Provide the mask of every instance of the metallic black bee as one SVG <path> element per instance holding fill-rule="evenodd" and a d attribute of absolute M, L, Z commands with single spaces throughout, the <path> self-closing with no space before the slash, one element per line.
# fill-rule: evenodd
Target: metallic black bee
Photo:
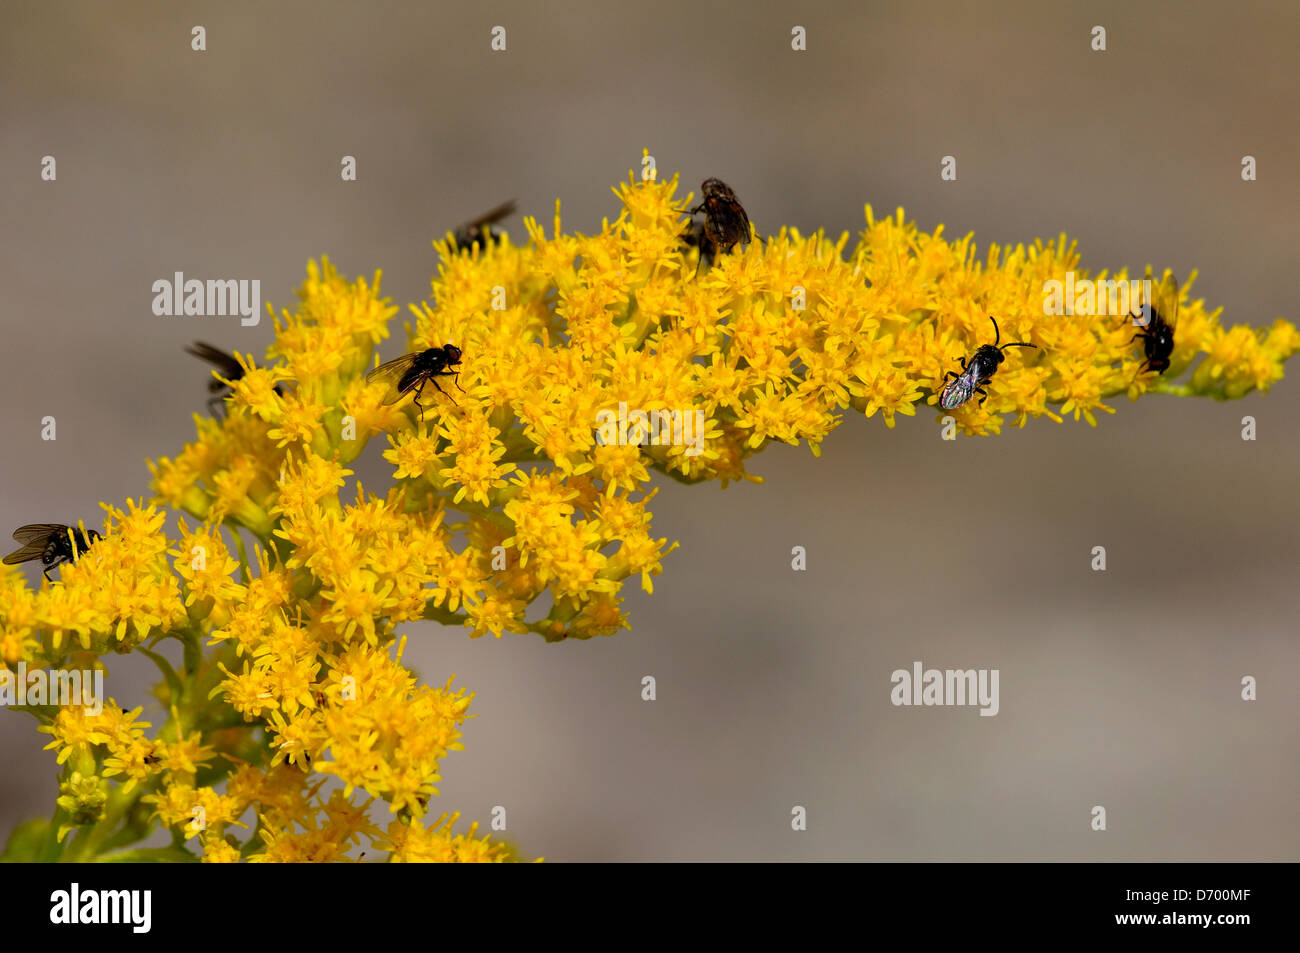
<path fill-rule="evenodd" d="M 426 384 L 432 383 L 439 392 L 446 394 L 435 379 L 440 376 L 451 376 L 457 387 L 463 391 L 458 382 L 458 371 L 450 369 L 461 363 L 462 351 L 451 343 L 441 347 L 435 347 L 408 354 L 381 365 L 368 373 L 365 379 L 367 383 L 382 381 L 390 384 L 390 392 L 381 403 L 393 404 L 409 393 L 414 393 L 414 403 L 419 408 L 422 421 L 424 408 L 418 401 Z"/>
<path fill-rule="evenodd" d="M 1164 298 L 1166 305 L 1164 313 L 1157 309 L 1153 301 L 1148 301 L 1142 310 L 1142 315 L 1132 314 L 1135 319 L 1147 318 L 1145 323 L 1138 325 L 1143 329 L 1134 334 L 1129 343 L 1142 338 L 1145 359 L 1139 367 L 1138 374 L 1148 369 L 1162 374 L 1169 368 L 1174 347 L 1174 327 L 1178 311 L 1179 288 L 1176 278 L 1171 278 L 1172 289 Z"/>
<path fill-rule="evenodd" d="M 999 347 L 1000 331 L 995 320 L 990 315 L 995 331 L 995 343 L 979 346 L 968 364 L 965 358 L 960 358 L 963 370 L 960 375 L 950 370 L 945 376 L 945 383 L 940 395 L 939 405 L 946 410 L 953 410 L 965 403 L 975 392 L 983 395 L 978 402 L 982 405 L 988 394 L 981 386 L 989 382 L 1001 363 L 1005 360 L 1004 349 L 1013 346 L 1037 348 L 1035 345 L 1023 342 L 1013 342 Z"/>
<path fill-rule="evenodd" d="M 701 262 L 706 252 L 705 240 L 711 247 L 707 249 L 710 261 L 717 252 L 728 252 L 738 243 L 749 243 L 751 235 L 751 227 L 747 214 L 730 188 L 718 178 L 708 178 L 701 185 L 703 201 L 694 208 L 678 210 L 693 215 L 703 211 L 705 215 L 702 230 L 696 233 L 693 229 L 684 240 L 686 244 L 699 244 L 701 251 Z"/>
<path fill-rule="evenodd" d="M 206 342 L 196 341 L 185 348 L 186 352 L 203 360 L 217 368 L 221 376 L 232 383 L 242 378 L 245 372 L 244 368 L 235 357 Z M 214 417 L 224 417 L 224 400 L 233 393 L 233 389 L 221 380 L 213 376 L 208 383 L 209 391 L 212 395 L 206 404 Z M 273 390 L 283 397 L 284 391 L 281 385 L 276 384 Z"/>
<path fill-rule="evenodd" d="M 50 571 L 61 564 L 75 562 L 94 543 L 103 537 L 94 530 L 81 531 L 64 524 L 28 524 L 13 531 L 13 539 L 21 544 L 21 548 L 5 556 L 2 563 L 12 565 L 39 559 L 43 565 L 45 578 L 50 581 Z"/>
<path fill-rule="evenodd" d="M 491 227 L 501 220 L 515 212 L 517 204 L 512 200 L 496 207 L 475 220 L 461 225 L 455 231 L 453 235 L 457 250 L 470 250 L 476 247 L 485 247 L 488 241 L 501 241 Z"/>

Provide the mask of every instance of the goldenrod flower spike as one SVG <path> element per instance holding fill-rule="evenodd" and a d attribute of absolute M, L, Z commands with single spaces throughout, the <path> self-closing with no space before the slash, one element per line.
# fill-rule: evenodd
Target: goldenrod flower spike
<path fill-rule="evenodd" d="M 807 444 L 812 453 L 849 412 L 882 419 L 887 428 L 929 406 L 972 435 L 1037 418 L 1095 420 L 1113 398 L 1155 392 L 1231 399 L 1279 380 L 1300 339 L 1294 324 L 1225 328 L 1182 281 L 1168 372 L 1140 372 L 1144 352 L 1128 313 L 1100 315 L 1079 288 L 1115 289 L 1143 272 L 1088 273 L 1067 238 L 978 253 L 971 235 L 951 242 L 895 215 L 878 220 L 869 205 L 857 241 L 787 228 L 719 253 L 709 268 L 682 242 L 692 195 L 677 195 L 678 180 L 630 179 L 614 188 L 621 209 L 592 236 L 564 232 L 557 202 L 549 236 L 536 217 L 524 218 L 525 244 L 500 232 L 466 250 L 443 237 L 430 301 L 411 308 L 406 343 L 381 357 L 453 344 L 463 352 L 458 387 L 424 391 L 425 414 L 366 380 L 398 309 L 379 293 L 380 278 L 347 280 L 326 260 L 311 264 L 296 307 L 277 316 L 275 344 L 234 383 L 224 421 L 197 418 L 197 439 L 173 458 L 152 463 L 154 501 L 109 507 L 104 538 L 34 591 L 16 567 L 0 567 L 0 658 L 7 669 L 111 667 L 113 653 L 139 651 L 161 668 L 165 722 L 150 736 L 137 708 L 33 705 L 62 772 L 54 819 L 25 825 L 10 843 L 10 859 L 202 859 L 215 862 L 367 859 L 493 861 L 514 859 L 512 847 L 455 827 L 458 814 L 430 811 L 445 756 L 459 749 L 473 695 L 461 687 L 424 685 L 402 664 L 399 632 L 418 619 L 462 627 L 472 637 L 531 632 L 552 641 L 612 635 L 627 625 L 621 590 L 629 580 L 649 592 L 674 544 L 652 533 L 653 472 L 686 482 L 753 480 L 745 461 L 772 441 Z M 992 338 L 991 315 L 1004 341 L 1037 345 L 1006 351 L 982 403 L 970 398 L 945 414 L 936 404 L 946 376 Z M 393 483 L 368 493 L 349 468 L 376 437 Z M 171 847 L 130 849 L 158 822 L 174 833 Z M 1048 291 L 1061 281 L 1073 291 L 1066 308 L 1051 307 Z M 1172 295 L 1172 275 L 1152 277 L 1153 295 Z M 178 664 L 160 650 L 170 638 L 180 643 Z M 174 533 L 165 529 L 170 511 L 188 514 Z"/>

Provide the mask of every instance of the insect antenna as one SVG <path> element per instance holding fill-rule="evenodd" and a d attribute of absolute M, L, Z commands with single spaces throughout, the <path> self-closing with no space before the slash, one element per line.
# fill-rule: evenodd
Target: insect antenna
<path fill-rule="evenodd" d="M 994 346 L 1001 350 L 1005 350 L 1005 348 L 1014 346 L 1029 347 L 1037 349 L 1037 345 L 1032 344 L 1025 342 L 1012 342 L 1006 345 L 999 346 L 1000 336 L 1000 330 L 995 319 L 990 315 L 990 319 L 995 329 L 995 337 Z"/>

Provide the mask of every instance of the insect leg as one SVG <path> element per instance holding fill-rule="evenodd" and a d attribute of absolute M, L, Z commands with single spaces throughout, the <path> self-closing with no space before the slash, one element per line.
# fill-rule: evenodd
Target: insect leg
<path fill-rule="evenodd" d="M 431 377 L 426 380 L 432 383 L 438 391 L 448 397 L 454 405 L 459 406 L 457 402 L 438 385 L 435 377 Z M 450 376 L 445 374 L 442 376 Z"/>
<path fill-rule="evenodd" d="M 47 580 L 53 582 L 50 572 L 62 564 L 69 561 L 68 557 L 60 555 L 56 557 L 45 566 L 44 571 L 44 575 Z"/>

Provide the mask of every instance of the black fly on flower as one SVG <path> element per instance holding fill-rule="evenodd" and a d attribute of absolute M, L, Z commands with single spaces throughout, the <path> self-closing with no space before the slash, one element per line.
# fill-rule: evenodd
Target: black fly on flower
<path fill-rule="evenodd" d="M 1129 343 L 1142 338 L 1145 359 L 1139 367 L 1138 374 L 1148 369 L 1162 375 L 1169 367 L 1174 345 L 1174 328 L 1178 311 L 1179 289 L 1177 279 L 1171 276 L 1169 280 L 1173 287 L 1161 296 L 1164 303 L 1160 309 L 1155 304 L 1155 293 L 1143 306 L 1141 315 L 1130 315 L 1141 330 L 1134 334 Z M 1164 282 L 1160 287 L 1164 292 Z"/>
<path fill-rule="evenodd" d="M 226 381 L 233 383 L 244 377 L 245 369 L 233 355 L 203 341 L 197 341 L 185 347 L 186 352 L 214 366 L 223 381 L 214 376 L 208 381 L 208 388 L 211 395 L 207 403 L 209 410 L 215 418 L 224 417 L 224 402 L 233 392 L 233 388 Z M 276 384 L 274 390 L 279 396 L 284 396 L 284 390 L 280 384 Z"/>
<path fill-rule="evenodd" d="M 20 527 L 13 532 L 13 539 L 21 544 L 21 548 L 3 557 L 3 564 L 14 565 L 39 559 L 43 565 L 45 579 L 50 580 L 49 571 L 64 563 L 74 563 L 93 544 L 103 537 L 95 531 L 76 529 L 64 524 L 29 524 Z"/>
<path fill-rule="evenodd" d="M 745 210 L 738 200 L 733 190 L 718 178 L 708 178 L 701 185 L 703 201 L 694 208 L 677 210 L 687 214 L 694 215 L 702 211 L 705 215 L 702 228 L 696 233 L 694 226 L 684 239 L 686 245 L 698 244 L 700 248 L 700 263 L 704 258 L 707 250 L 710 263 L 717 252 L 727 253 L 737 244 L 749 243 L 751 236 L 751 225 Z"/>
<path fill-rule="evenodd" d="M 516 211 L 516 203 L 512 200 L 498 206 L 473 221 L 462 224 L 452 233 L 457 250 L 471 250 L 476 247 L 485 247 L 489 241 L 500 242 L 500 237 L 496 235 L 492 226 Z"/>
<path fill-rule="evenodd" d="M 381 403 L 385 405 L 395 403 L 409 393 L 414 393 L 414 401 L 422 420 L 424 409 L 419 400 L 425 386 L 430 382 L 440 392 L 446 395 L 435 378 L 442 376 L 451 376 L 457 387 L 463 391 L 458 382 L 459 371 L 452 369 L 461 363 L 462 351 L 450 342 L 442 347 L 434 347 L 405 355 L 383 364 L 368 373 L 365 379 L 367 383 L 383 382 L 389 384 L 389 391 Z"/>

